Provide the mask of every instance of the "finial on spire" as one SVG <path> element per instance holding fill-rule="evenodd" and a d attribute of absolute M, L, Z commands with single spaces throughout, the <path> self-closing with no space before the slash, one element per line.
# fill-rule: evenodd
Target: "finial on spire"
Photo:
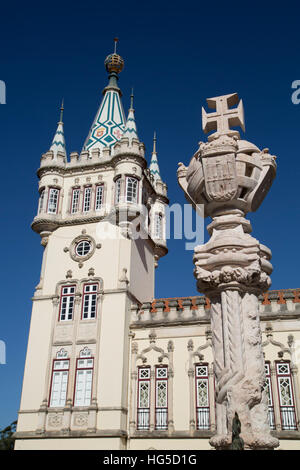
<path fill-rule="evenodd" d="M 114 53 L 108 55 L 106 58 L 104 63 L 106 68 L 107 72 L 109 72 L 110 76 L 114 73 L 119 74 L 123 69 L 124 65 L 124 61 L 122 57 L 118 54 L 117 54 L 116 50 L 118 39 L 119 38 L 114 38 L 114 43 L 115 41 L 114 48 Z"/>
<path fill-rule="evenodd" d="M 62 99 L 62 101 L 60 109 L 60 120 L 59 122 L 63 123 L 63 119 L 64 103 L 64 99 Z"/>
<path fill-rule="evenodd" d="M 114 54 L 117 54 L 116 50 L 117 48 L 118 39 L 116 36 L 114 39 Z"/>
<path fill-rule="evenodd" d="M 151 160 L 149 168 L 150 172 L 150 173 L 153 177 L 155 182 L 158 180 L 161 180 L 160 171 L 158 163 L 156 147 L 156 141 L 157 141 L 156 137 L 156 133 L 154 130 L 153 144 L 153 148 Z"/>
<path fill-rule="evenodd" d="M 131 90 L 130 101 L 130 109 L 134 109 L 133 106 L 134 95 L 133 92 L 133 86 Z"/>
<path fill-rule="evenodd" d="M 156 131 L 154 131 L 153 144 L 153 149 L 152 154 L 155 154 L 156 152 Z"/>

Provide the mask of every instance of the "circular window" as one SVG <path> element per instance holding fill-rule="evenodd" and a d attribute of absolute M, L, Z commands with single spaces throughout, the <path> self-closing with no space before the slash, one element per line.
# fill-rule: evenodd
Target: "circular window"
<path fill-rule="evenodd" d="M 76 245 L 75 251 L 78 256 L 83 257 L 87 255 L 88 255 L 91 250 L 91 244 L 89 241 L 85 240 L 81 241 Z"/>

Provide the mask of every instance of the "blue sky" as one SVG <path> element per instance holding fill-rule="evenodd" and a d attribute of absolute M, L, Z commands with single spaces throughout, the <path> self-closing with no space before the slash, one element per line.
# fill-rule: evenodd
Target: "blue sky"
<path fill-rule="evenodd" d="M 170 203 L 186 202 L 176 180 L 177 163 L 181 161 L 187 164 L 204 136 L 201 130 L 201 109 L 207 97 L 237 92 L 244 102 L 246 131 L 245 138 L 277 155 L 278 173 L 270 192 L 257 213 L 249 215 L 253 226 L 253 235 L 272 249 L 274 270 L 272 277 L 274 289 L 299 287 L 299 183 L 300 179 L 299 148 L 300 106 L 292 103 L 292 81 L 300 79 L 299 62 L 299 3 L 237 2 L 166 1 L 136 2 L 108 2 L 87 0 L 79 5 L 73 2 L 27 3 L 23 6 L 7 3 L 1 6 L 1 42 L 0 79 L 5 81 L 7 88 L 7 105 L 0 105 L 0 150 L 2 170 L 1 187 L 2 192 L 1 269 L 2 302 L 0 337 L 7 345 L 7 365 L 0 365 L 0 429 L 16 418 L 19 405 L 31 310 L 31 296 L 39 279 L 42 250 L 39 237 L 29 227 L 36 213 L 38 197 L 36 172 L 41 154 L 49 149 L 58 120 L 61 98 L 65 101 L 65 134 L 68 153 L 81 149 L 102 96 L 101 92 L 108 80 L 103 64 L 105 58 L 113 49 L 113 37 L 120 37 L 118 51 L 126 61 L 119 83 L 123 93 L 123 102 L 126 114 L 130 103 L 130 89 L 134 87 L 136 117 L 139 136 L 146 146 L 148 160 L 151 152 L 153 130 L 157 132 L 158 157 L 162 176 L 168 185 Z M 184 251 L 184 240 L 169 240 L 169 255 L 161 260 L 156 275 L 156 297 L 196 295 L 191 251 Z"/>

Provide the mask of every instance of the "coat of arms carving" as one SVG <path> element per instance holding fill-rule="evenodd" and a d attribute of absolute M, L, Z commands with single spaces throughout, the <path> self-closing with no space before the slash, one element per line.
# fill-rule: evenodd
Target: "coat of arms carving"
<path fill-rule="evenodd" d="M 235 158 L 235 154 L 227 154 L 225 155 L 202 158 L 203 170 L 206 192 L 210 201 L 228 201 L 232 199 L 236 196 L 238 188 Z"/>

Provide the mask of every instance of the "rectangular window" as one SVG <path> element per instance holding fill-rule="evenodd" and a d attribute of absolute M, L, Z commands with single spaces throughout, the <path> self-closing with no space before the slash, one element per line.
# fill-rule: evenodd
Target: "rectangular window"
<path fill-rule="evenodd" d="M 83 212 L 88 212 L 90 210 L 91 198 L 91 187 L 86 187 L 84 190 L 84 195 L 83 208 Z"/>
<path fill-rule="evenodd" d="M 269 363 L 265 363 L 265 367 L 266 381 L 265 379 L 264 389 L 266 393 L 268 402 L 268 417 L 269 421 L 270 429 L 274 430 L 276 429 L 275 424 L 274 406 L 273 402 L 272 385 L 271 380 L 270 365 Z"/>
<path fill-rule="evenodd" d="M 122 201 L 120 201 L 121 193 L 121 178 L 118 178 L 115 182 L 115 204 L 119 204 L 118 203 Z"/>
<path fill-rule="evenodd" d="M 97 296 L 98 284 L 86 284 L 85 286 L 84 284 L 83 300 L 82 315 L 82 319 L 92 319 L 96 318 L 97 302 Z"/>
<path fill-rule="evenodd" d="M 72 193 L 71 206 L 71 213 L 73 214 L 77 212 L 78 212 L 79 208 L 80 190 L 81 189 L 73 189 Z"/>
<path fill-rule="evenodd" d="M 55 214 L 57 213 L 59 194 L 59 190 L 55 188 L 49 188 L 48 206 L 47 211 L 47 212 L 51 214 Z"/>
<path fill-rule="evenodd" d="M 65 406 L 68 380 L 69 366 L 69 360 L 60 360 L 62 361 L 55 360 L 53 364 L 52 378 L 51 383 L 51 389 L 49 405 L 51 407 L 61 407 Z"/>
<path fill-rule="evenodd" d="M 138 369 L 138 395 L 137 400 L 138 398 L 137 409 L 137 430 L 149 430 L 150 426 L 150 380 L 151 376 L 150 371 L 150 367 L 142 367 Z"/>
<path fill-rule="evenodd" d="M 38 213 L 39 214 L 44 211 L 44 207 L 45 193 L 45 189 L 43 189 L 40 194 L 39 202 Z"/>
<path fill-rule="evenodd" d="M 168 430 L 168 367 L 158 366 L 156 367 L 155 384 L 155 388 L 156 392 L 155 399 L 155 430 Z"/>
<path fill-rule="evenodd" d="M 196 394 L 196 413 L 197 429 L 210 429 L 210 419 L 209 400 L 209 396 L 208 365 L 196 365 L 195 368 Z"/>
<path fill-rule="evenodd" d="M 89 406 L 91 402 L 92 387 L 93 371 L 93 358 L 89 358 L 81 359 L 81 358 L 77 360 L 76 377 L 75 387 L 74 406 Z"/>
<path fill-rule="evenodd" d="M 138 181 L 136 178 L 130 177 L 126 177 L 126 202 L 137 203 L 138 197 Z"/>
<path fill-rule="evenodd" d="M 60 310 L 59 311 L 59 321 L 73 320 L 74 305 L 75 303 L 75 286 L 63 286 L 61 290 Z"/>
<path fill-rule="evenodd" d="M 95 209 L 96 211 L 101 209 L 103 205 L 104 187 L 104 185 L 97 185 L 96 188 L 95 206 Z"/>
<path fill-rule="evenodd" d="M 290 369 L 290 364 L 287 362 L 280 362 L 276 364 L 276 368 L 278 388 L 279 397 L 280 405 L 280 410 L 282 430 L 297 430 L 296 419 L 294 401 L 293 393 L 292 380 Z"/>

